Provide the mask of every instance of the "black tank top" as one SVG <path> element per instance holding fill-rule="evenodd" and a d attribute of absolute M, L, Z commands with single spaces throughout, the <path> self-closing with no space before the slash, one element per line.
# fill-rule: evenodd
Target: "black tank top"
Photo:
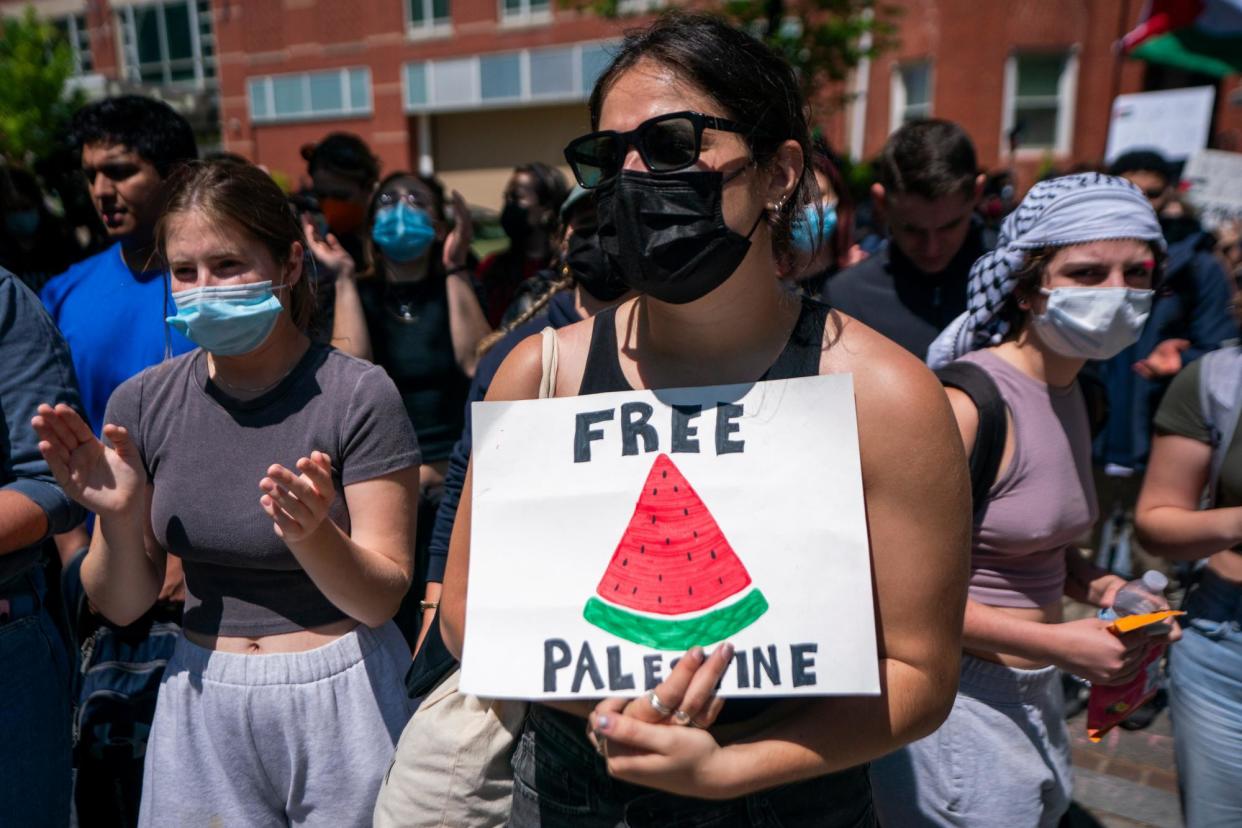
<path fill-rule="evenodd" d="M 818 375 L 825 325 L 829 310 L 828 306 L 814 299 L 803 298 L 799 317 L 784 348 L 775 361 L 758 380 L 763 381 L 776 380 Z M 605 309 L 595 316 L 588 354 L 578 395 L 634 390 L 623 374 L 618 355 L 615 322 L 616 306 Z"/>
<path fill-rule="evenodd" d="M 830 306 L 804 296 L 799 317 L 784 348 L 775 361 L 761 377 L 760 381 L 787 379 L 818 375 L 826 322 Z M 623 374 L 618 356 L 615 322 L 615 305 L 594 316 L 593 329 L 579 395 L 634 390 Z M 751 698 L 728 700 L 716 721 L 722 725 L 752 718 L 772 705 L 772 699 Z"/>

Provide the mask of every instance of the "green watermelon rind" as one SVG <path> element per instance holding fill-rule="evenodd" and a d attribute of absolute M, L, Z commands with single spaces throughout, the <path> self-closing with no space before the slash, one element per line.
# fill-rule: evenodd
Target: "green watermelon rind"
<path fill-rule="evenodd" d="M 586 620 L 595 626 L 633 643 L 663 650 L 681 650 L 722 641 L 752 624 L 768 610 L 769 604 L 760 590 L 756 587 L 741 600 L 728 606 L 688 619 L 660 619 L 641 616 L 605 602 L 594 595 L 588 600 L 583 612 Z"/>

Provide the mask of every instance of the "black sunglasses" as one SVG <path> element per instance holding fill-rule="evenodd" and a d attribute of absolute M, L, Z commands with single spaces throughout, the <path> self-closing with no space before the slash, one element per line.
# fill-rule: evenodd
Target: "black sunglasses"
<path fill-rule="evenodd" d="M 586 189 L 598 187 L 618 175 L 623 167 L 626 154 L 631 146 L 636 147 L 644 163 L 652 172 L 673 172 L 692 166 L 700 157 L 703 130 L 710 129 L 745 134 L 753 132 L 753 128 L 730 120 L 691 111 L 663 114 L 648 120 L 628 132 L 607 130 L 590 133 L 574 140 L 566 147 L 564 154 L 579 184 Z"/>

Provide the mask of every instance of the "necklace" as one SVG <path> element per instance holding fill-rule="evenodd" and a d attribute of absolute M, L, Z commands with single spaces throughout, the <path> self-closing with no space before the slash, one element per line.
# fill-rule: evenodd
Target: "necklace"
<path fill-rule="evenodd" d="M 246 394 L 260 395 L 274 388 L 287 377 L 292 370 L 293 365 L 287 370 L 283 372 L 272 382 L 261 387 L 249 387 L 233 384 L 223 379 L 209 353 L 208 355 L 209 371 L 209 378 L 215 383 L 230 391 Z"/>

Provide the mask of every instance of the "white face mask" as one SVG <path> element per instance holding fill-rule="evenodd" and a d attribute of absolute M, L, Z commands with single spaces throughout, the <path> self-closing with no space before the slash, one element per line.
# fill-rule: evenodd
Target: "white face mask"
<path fill-rule="evenodd" d="M 1041 293 L 1049 298 L 1044 314 L 1032 314 L 1033 328 L 1043 343 L 1061 356 L 1100 360 L 1109 359 L 1137 341 L 1150 313 L 1154 290 L 1112 287 L 1077 287 L 1067 288 L 1041 289 Z"/>

